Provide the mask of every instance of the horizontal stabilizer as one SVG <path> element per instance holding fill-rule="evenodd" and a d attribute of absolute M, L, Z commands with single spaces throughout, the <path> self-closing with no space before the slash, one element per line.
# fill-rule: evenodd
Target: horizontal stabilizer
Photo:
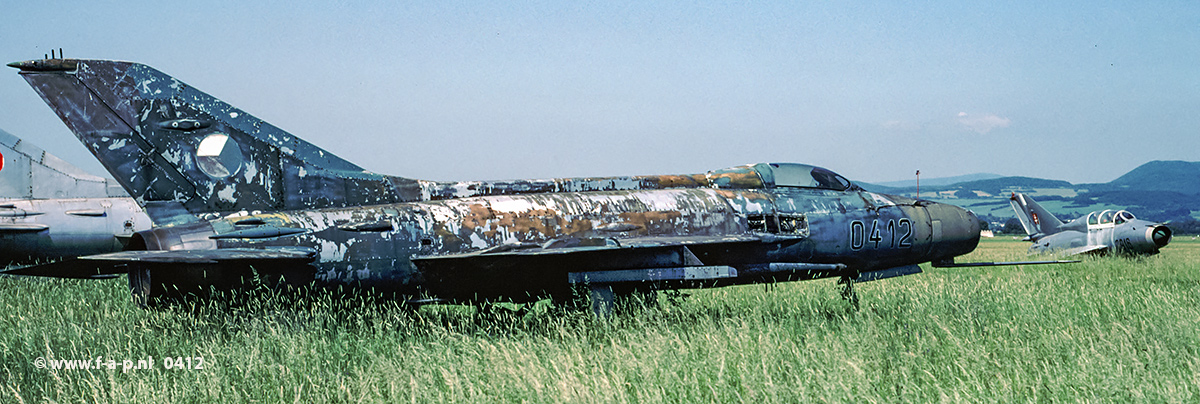
<path fill-rule="evenodd" d="M 126 273 L 130 264 L 173 264 L 177 265 L 226 263 L 233 262 L 289 262 L 306 263 L 315 259 L 315 251 L 303 248 L 279 249 L 223 249 L 201 250 L 151 251 L 127 251 L 87 256 L 46 264 L 23 267 L 1 272 L 10 275 L 18 275 L 92 279 L 107 278 Z"/>
<path fill-rule="evenodd" d="M 106 279 L 115 277 L 128 271 L 124 263 L 116 262 L 99 262 L 76 258 L 45 264 L 29 266 L 4 271 L 0 273 L 7 275 L 37 276 L 63 278 L 90 279 Z"/>

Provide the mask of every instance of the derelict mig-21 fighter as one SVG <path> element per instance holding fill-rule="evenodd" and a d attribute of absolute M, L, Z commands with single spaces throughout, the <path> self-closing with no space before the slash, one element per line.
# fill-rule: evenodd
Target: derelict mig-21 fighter
<path fill-rule="evenodd" d="M 1015 193 L 1010 198 L 1010 204 L 1028 235 L 1027 240 L 1034 242 L 1030 248 L 1030 253 L 1058 252 L 1064 255 L 1117 253 L 1134 255 L 1143 254 L 1155 254 L 1169 243 L 1173 232 L 1164 224 L 1138 219 L 1126 210 L 1107 210 L 1095 212 L 1065 223 L 1056 217 L 1025 194 Z"/>
<path fill-rule="evenodd" d="M 146 65 L 104 60 L 50 59 L 11 63 L 154 220 L 155 228 L 135 234 L 129 250 L 8 271 L 17 274 L 83 278 L 128 273 L 134 296 L 143 299 L 233 284 L 249 274 L 281 275 L 286 282 L 353 286 L 412 297 L 414 302 L 528 301 L 569 296 L 578 285 L 602 300 L 637 290 L 705 287 L 835 277 L 851 283 L 919 272 L 918 262 L 948 262 L 975 249 L 980 236 L 979 220 L 970 212 L 951 205 L 867 192 L 827 169 L 797 164 L 757 164 L 712 171 L 705 174 L 450 183 L 415 180 L 369 172 Z"/>
<path fill-rule="evenodd" d="M 121 251 L 136 231 L 148 230 L 152 224 L 139 205 L 116 184 L 103 178 L 91 175 L 29 143 L 0 129 L 0 267 L 16 263 L 45 262 L 54 259 Z"/>

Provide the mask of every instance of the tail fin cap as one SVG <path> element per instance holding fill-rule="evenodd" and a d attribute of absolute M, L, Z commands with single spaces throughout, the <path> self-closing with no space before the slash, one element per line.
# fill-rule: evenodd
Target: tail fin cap
<path fill-rule="evenodd" d="M 40 60 L 33 60 L 13 62 L 7 64 L 7 66 L 19 69 L 23 71 L 73 71 L 78 68 L 78 59 L 42 59 Z"/>

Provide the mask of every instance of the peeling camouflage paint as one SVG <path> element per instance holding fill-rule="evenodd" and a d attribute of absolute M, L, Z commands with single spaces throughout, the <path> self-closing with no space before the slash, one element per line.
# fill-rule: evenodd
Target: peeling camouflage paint
<path fill-rule="evenodd" d="M 506 300 L 523 301 L 567 293 L 572 279 L 646 276 L 641 287 L 704 287 L 842 276 L 886 270 L 909 274 L 916 264 L 972 251 L 979 238 L 977 218 L 959 207 L 866 192 L 829 170 L 801 164 L 760 163 L 695 174 L 499 181 L 433 182 L 371 173 L 149 67 L 131 62 L 90 61 L 33 61 L 12 64 L 135 198 L 147 208 L 158 227 L 134 236 L 136 247 L 150 251 L 181 251 L 180 255 L 161 255 L 168 265 L 158 268 L 159 274 L 194 273 L 198 279 L 246 270 L 279 269 L 285 276 L 306 276 L 321 285 L 367 287 L 452 301 Z M 700 280 L 660 278 L 666 274 L 704 277 Z M 192 264 L 185 270 L 170 266 L 171 262 Z M 312 259 L 307 265 L 297 265 L 297 259 Z"/>

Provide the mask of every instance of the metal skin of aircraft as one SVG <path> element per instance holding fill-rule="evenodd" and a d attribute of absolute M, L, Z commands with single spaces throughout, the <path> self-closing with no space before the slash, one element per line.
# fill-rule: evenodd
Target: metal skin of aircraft
<path fill-rule="evenodd" d="M 106 179 L 90 175 L 35 146 L 0 129 L 0 266 L 48 261 L 62 258 L 121 251 L 136 231 L 149 230 L 151 224 L 149 218 L 137 203 L 114 183 L 110 184 Z"/>
<path fill-rule="evenodd" d="M 423 181 L 371 173 L 150 67 L 135 63 L 99 60 L 47 59 L 11 63 L 154 220 L 155 228 L 135 233 L 128 250 L 6 271 L 15 274 L 86 278 L 127 273 L 137 301 L 239 284 L 247 276 L 295 284 L 360 288 L 398 295 L 413 303 L 526 302 L 547 298 L 568 299 L 580 290 L 590 291 L 594 304 L 610 307 L 613 297 L 654 290 L 709 287 L 836 277 L 849 284 L 920 272 L 919 262 L 948 262 L 975 249 L 980 237 L 980 222 L 970 211 L 951 205 L 867 192 L 827 169 L 799 164 L 752 164 L 698 174 L 504 181 L 450 182 Z"/>
<path fill-rule="evenodd" d="M 1065 223 L 1056 217 L 1025 194 L 1015 193 L 1010 197 L 1010 203 L 1028 236 L 1026 240 L 1034 242 L 1030 248 L 1030 253 L 1059 253 L 1064 255 L 1113 253 L 1131 255 L 1155 254 L 1169 243 L 1173 232 L 1164 224 L 1138 219 L 1125 210 L 1106 210 L 1092 213 Z"/>

